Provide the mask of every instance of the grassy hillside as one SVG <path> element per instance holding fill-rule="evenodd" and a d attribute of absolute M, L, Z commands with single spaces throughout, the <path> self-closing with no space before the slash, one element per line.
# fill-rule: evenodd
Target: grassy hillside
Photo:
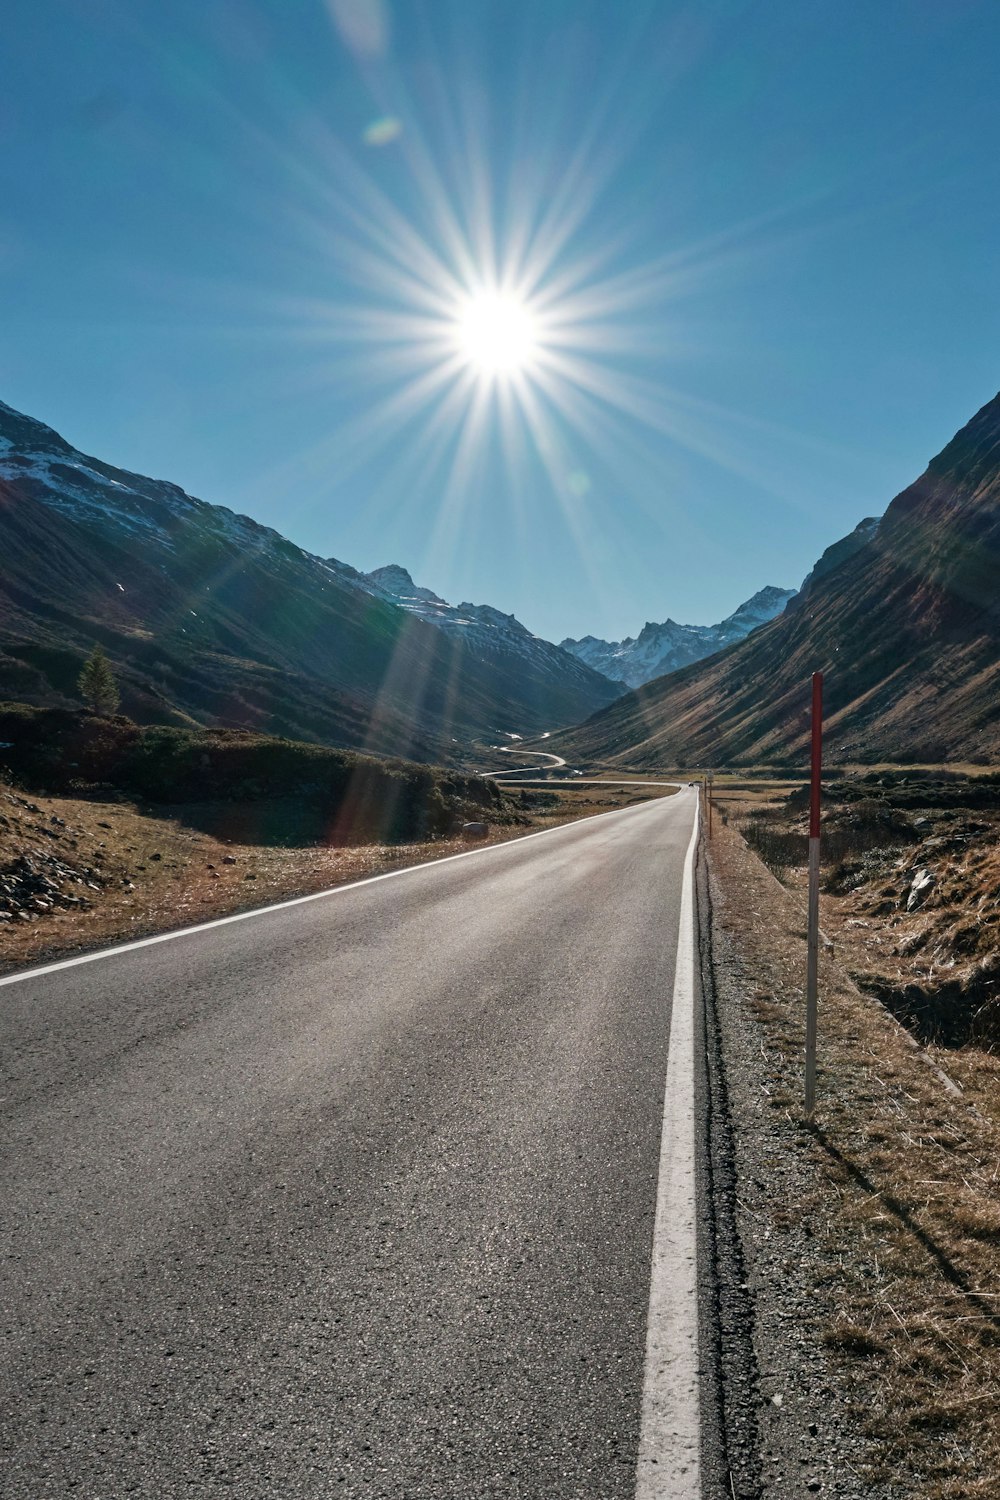
<path fill-rule="evenodd" d="M 349 752 L 241 731 L 217 731 L 138 725 L 126 718 L 100 719 L 89 714 L 0 703 L 0 767 L 23 788 L 41 792 L 116 791 L 163 806 L 208 802 L 248 805 L 258 810 L 259 831 L 280 839 L 282 823 L 294 823 L 297 837 L 305 823 L 323 831 L 323 837 L 342 843 L 372 839 L 388 843 L 445 836 L 467 819 L 504 820 L 510 809 L 495 782 L 403 760 L 384 760 Z"/>

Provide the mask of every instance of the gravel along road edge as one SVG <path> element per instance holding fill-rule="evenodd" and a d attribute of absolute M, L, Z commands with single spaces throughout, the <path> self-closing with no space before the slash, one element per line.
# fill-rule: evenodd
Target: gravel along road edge
<path fill-rule="evenodd" d="M 810 1161 L 792 1150 L 768 1107 L 774 1087 L 770 1061 L 751 1002 L 756 991 L 751 956 L 741 945 L 732 920 L 736 904 L 748 907 L 747 892 L 719 869 L 714 839 L 710 845 L 702 827 L 693 865 L 697 995 L 693 1076 L 697 1119 L 698 1287 L 701 1428 L 699 1485 L 689 1489 L 661 1481 L 637 1489 L 637 1500 L 673 1500 L 673 1496 L 724 1497 L 732 1500 L 799 1500 L 827 1496 L 843 1500 L 902 1500 L 907 1492 L 877 1481 L 877 1455 L 856 1417 L 860 1394 L 819 1337 L 812 1242 L 807 1225 L 792 1228 L 797 1206 L 816 1189 Z M 777 915 L 755 908 L 740 915 L 779 926 Z"/>
<path fill-rule="evenodd" d="M 702 844 L 698 866 L 698 904 L 708 1089 L 703 1230 L 711 1273 L 703 1282 L 706 1367 L 703 1419 L 718 1433 L 717 1468 L 702 1493 L 738 1500 L 824 1500 L 914 1500 L 917 1495 L 959 1497 L 993 1493 L 988 1461 L 977 1457 L 975 1442 L 953 1459 L 940 1439 L 928 1443 L 904 1375 L 920 1329 L 899 1331 L 900 1352 L 894 1374 L 889 1333 L 876 1324 L 869 1345 L 839 1338 L 839 1328 L 858 1322 L 867 1288 L 887 1273 L 905 1277 L 903 1229 L 895 1224 L 898 1206 L 873 1171 L 869 1182 L 833 1167 L 824 1140 L 863 1140 L 877 1109 L 917 1135 L 921 1126 L 905 1117 L 924 1111 L 925 1129 L 958 1116 L 964 1108 L 908 1050 L 896 1024 L 870 1004 L 841 994 L 833 961 L 824 959 L 821 996 L 820 1122 L 814 1133 L 801 1124 L 801 1032 L 806 943 L 793 904 L 732 829 L 718 829 L 710 847 Z M 951 1286 L 931 1287 L 933 1265 L 924 1256 L 928 1304 L 959 1295 Z M 882 1232 L 877 1258 L 864 1236 Z M 913 1322 L 907 1302 L 895 1303 L 905 1323 Z"/>
<path fill-rule="evenodd" d="M 760 1155 L 760 1141 L 744 1149 L 753 1132 L 746 1117 L 734 1124 L 729 1068 L 757 1077 L 757 1059 L 735 1053 L 731 1010 L 739 1008 L 739 996 L 720 975 L 713 889 L 703 820 L 698 815 L 685 859 L 664 1103 L 636 1481 L 636 1500 L 765 1500 L 774 1495 L 773 1437 L 761 1423 L 761 1369 L 772 1357 L 762 1349 L 756 1311 L 765 1293 L 752 1285 L 741 1176 Z M 806 1495 L 802 1468 L 793 1454 L 787 1469 L 797 1483 L 787 1494 Z"/>

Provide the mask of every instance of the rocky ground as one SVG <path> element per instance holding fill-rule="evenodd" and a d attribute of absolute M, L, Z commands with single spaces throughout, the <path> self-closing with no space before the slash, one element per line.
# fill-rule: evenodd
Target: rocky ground
<path fill-rule="evenodd" d="M 909 984 L 918 965 L 935 982 L 942 964 L 956 958 L 945 974 L 961 980 L 989 959 L 990 948 L 957 954 L 953 938 L 970 919 L 960 905 L 991 895 L 989 832 L 966 825 L 990 819 L 965 809 L 889 809 L 917 825 L 893 854 L 862 863 L 866 878 L 855 886 L 846 868 L 834 880 L 848 889 L 824 895 L 822 924 L 834 941 L 821 960 L 819 1104 L 814 1128 L 801 1120 L 805 940 L 802 891 L 791 857 L 782 868 L 777 841 L 767 847 L 786 884 L 765 867 L 737 830 L 733 799 L 711 840 L 712 974 L 735 1161 L 735 1212 L 751 1298 L 759 1471 L 735 1463 L 730 1492 L 742 1499 L 820 1494 L 900 1500 L 952 1500 L 1000 1494 L 1000 1207 L 998 1199 L 1000 1060 L 983 1046 L 923 1047 L 851 973 L 881 973 Z M 790 826 L 772 831 L 798 834 L 799 810 L 781 798 Z M 865 901 L 892 903 L 877 919 Z M 910 935 L 928 934 L 906 952 Z"/>

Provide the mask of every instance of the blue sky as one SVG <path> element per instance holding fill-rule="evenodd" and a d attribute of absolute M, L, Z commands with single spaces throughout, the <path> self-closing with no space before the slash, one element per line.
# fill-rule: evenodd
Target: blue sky
<path fill-rule="evenodd" d="M 171 0 L 171 4 L 7 0 L 0 76 L 0 398 L 49 423 L 84 450 L 249 513 L 311 549 L 367 569 L 393 560 L 449 599 L 495 603 L 545 636 L 635 633 L 647 619 L 711 623 L 766 583 L 795 586 L 824 546 L 885 505 L 1000 385 L 997 253 L 1000 222 L 1000 8 L 991 0 L 606 0 Z M 456 366 L 453 335 L 462 300 L 500 279 L 544 315 L 536 331 L 543 358 L 512 381 Z"/>

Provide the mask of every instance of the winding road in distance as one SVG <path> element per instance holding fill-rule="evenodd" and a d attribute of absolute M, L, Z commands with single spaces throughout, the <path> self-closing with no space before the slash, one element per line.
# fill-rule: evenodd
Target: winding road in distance
<path fill-rule="evenodd" d="M 546 765 L 519 766 L 497 770 L 484 769 L 473 773 L 495 779 L 524 774 L 528 772 L 563 767 L 567 764 L 566 760 L 556 754 L 532 749 L 530 754 L 545 761 Z M 519 746 L 498 746 L 494 748 L 501 753 L 518 754 L 529 753 Z"/>
<path fill-rule="evenodd" d="M 0 980 L 0 1110 L 2 1117 L 0 1489 L 7 1500 L 133 1495 L 420 1500 L 626 1500 L 663 1493 L 680 1500 L 699 1494 L 696 1329 L 690 1321 L 694 1267 L 690 1141 L 693 1107 L 690 874 L 697 796 L 685 792 L 238 918 Z M 677 1472 L 667 1491 L 647 1478 Z"/>

